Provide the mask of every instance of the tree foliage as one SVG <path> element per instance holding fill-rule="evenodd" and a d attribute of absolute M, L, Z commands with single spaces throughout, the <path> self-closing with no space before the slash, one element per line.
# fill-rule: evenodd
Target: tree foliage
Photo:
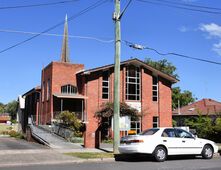
<path fill-rule="evenodd" d="M 178 99 L 180 103 L 180 107 L 184 106 L 195 101 L 196 99 L 193 95 L 191 91 L 186 90 L 182 92 L 180 88 L 181 87 L 176 87 L 172 88 L 172 108 L 175 109 L 178 107 Z M 149 58 L 148 58 L 143 62 L 145 62 L 149 65 L 159 70 L 176 78 L 179 78 L 178 74 L 176 73 L 177 69 L 173 64 L 166 59 L 161 60 L 157 61 L 154 61 Z"/>
<path fill-rule="evenodd" d="M 5 105 L 4 104 L 0 102 L 0 114 L 4 113 L 5 112 L 4 109 Z"/>
<path fill-rule="evenodd" d="M 176 72 L 177 69 L 176 66 L 175 66 L 170 62 L 166 59 L 163 59 L 158 61 L 154 61 L 149 58 L 146 58 L 144 62 L 145 62 L 149 65 L 157 69 L 158 70 L 159 70 L 176 78 L 179 78 L 178 74 Z"/>
<path fill-rule="evenodd" d="M 185 124 L 185 125 L 190 127 L 191 129 L 195 129 L 197 133 L 198 137 L 203 138 L 209 139 L 220 143 L 221 141 L 221 137 L 220 139 L 221 133 L 221 119 L 220 115 L 216 115 L 215 119 L 210 118 L 212 117 L 200 115 L 196 118 L 186 119 Z"/>
<path fill-rule="evenodd" d="M 114 112 L 114 106 L 113 102 L 108 102 L 103 104 L 100 110 L 99 110 L 95 113 L 95 117 L 100 118 L 105 118 L 113 116 Z M 140 116 L 137 110 L 133 108 L 126 104 L 127 103 L 122 102 L 121 104 L 120 102 L 120 116 L 131 116 L 132 119 L 137 120 Z"/>
<path fill-rule="evenodd" d="M 9 113 L 11 117 L 12 120 L 15 120 L 16 118 L 17 106 L 18 102 L 15 100 L 14 100 L 10 102 L 5 106 L 5 112 Z"/>
<path fill-rule="evenodd" d="M 181 87 L 175 87 L 173 88 L 172 89 L 172 108 L 174 109 L 178 108 L 178 102 L 179 100 L 180 107 L 187 105 L 190 103 L 191 103 L 195 102 L 196 98 L 193 95 L 191 91 L 186 90 L 182 92 L 180 88 Z"/>

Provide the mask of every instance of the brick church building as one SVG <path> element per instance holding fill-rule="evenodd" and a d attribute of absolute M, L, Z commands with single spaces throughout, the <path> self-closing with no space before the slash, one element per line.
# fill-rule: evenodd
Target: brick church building
<path fill-rule="evenodd" d="M 41 83 L 41 89 L 37 112 L 36 113 L 38 123 L 43 124 L 50 124 L 58 113 L 65 110 L 71 111 L 77 114 L 78 118 L 82 120 L 86 125 L 86 129 L 84 135 L 84 147 L 95 147 L 97 141 L 95 140 L 98 127 L 98 121 L 94 116 L 95 112 L 99 110 L 104 102 L 113 102 L 114 80 L 114 65 L 112 64 L 96 68 L 85 70 L 84 64 L 77 64 L 71 63 L 69 59 L 68 36 L 68 32 L 67 19 L 65 23 L 64 34 L 62 52 L 60 61 L 51 62 L 42 70 Z M 166 126 L 172 126 L 172 112 L 171 85 L 177 82 L 177 79 L 156 69 L 137 59 L 132 59 L 121 62 L 120 77 L 120 100 L 135 108 L 140 112 L 146 112 L 139 121 L 131 121 L 131 130 L 139 132 L 147 128 Z"/>

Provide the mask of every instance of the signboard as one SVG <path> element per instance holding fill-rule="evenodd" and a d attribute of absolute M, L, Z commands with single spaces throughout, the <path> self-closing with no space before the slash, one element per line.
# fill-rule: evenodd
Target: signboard
<path fill-rule="evenodd" d="M 120 131 L 126 131 L 130 130 L 131 118 L 130 116 L 123 116 L 121 117 L 120 117 L 119 121 L 119 125 Z M 112 131 L 113 129 L 113 117 L 112 119 Z"/>

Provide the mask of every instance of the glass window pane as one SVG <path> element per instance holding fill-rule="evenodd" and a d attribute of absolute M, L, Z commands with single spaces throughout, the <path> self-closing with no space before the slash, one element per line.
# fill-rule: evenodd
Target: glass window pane
<path fill-rule="evenodd" d="M 108 82 L 104 82 L 103 81 L 102 86 L 108 86 L 109 83 Z"/>
<path fill-rule="evenodd" d="M 108 94 L 104 94 L 103 92 L 102 97 L 104 99 L 108 99 Z"/>
<path fill-rule="evenodd" d="M 153 97 L 153 101 L 157 101 L 157 97 Z"/>
<path fill-rule="evenodd" d="M 157 90 L 157 86 L 153 86 L 153 90 Z"/>
<path fill-rule="evenodd" d="M 153 96 L 157 96 L 158 95 L 157 91 L 153 91 Z"/>
<path fill-rule="evenodd" d="M 103 88 L 103 92 L 106 93 L 108 93 L 108 88 Z"/>

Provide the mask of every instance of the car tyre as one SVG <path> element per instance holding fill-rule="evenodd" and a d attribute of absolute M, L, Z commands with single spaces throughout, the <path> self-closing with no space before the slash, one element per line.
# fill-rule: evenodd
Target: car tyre
<path fill-rule="evenodd" d="M 213 158 L 214 151 L 213 150 L 212 146 L 208 145 L 205 145 L 202 151 L 202 157 L 205 159 L 209 159 Z"/>
<path fill-rule="evenodd" d="M 157 162 L 164 162 L 166 160 L 167 156 L 167 149 L 166 151 L 165 147 L 161 146 L 157 146 L 154 151 L 153 154 L 154 157 Z"/>

